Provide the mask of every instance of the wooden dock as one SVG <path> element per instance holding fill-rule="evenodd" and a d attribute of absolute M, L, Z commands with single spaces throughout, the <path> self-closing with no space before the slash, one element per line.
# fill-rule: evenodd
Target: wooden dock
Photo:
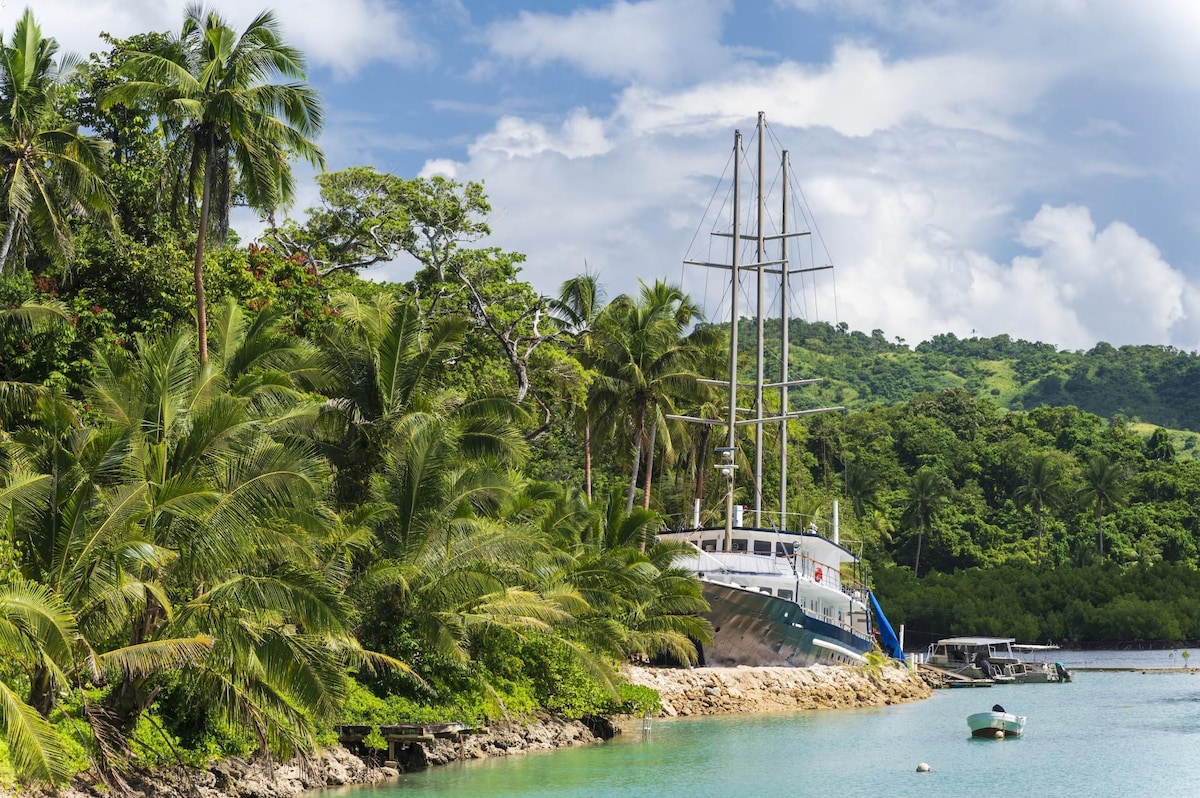
<path fill-rule="evenodd" d="M 412 743 L 432 743 L 441 738 L 459 743 L 459 758 L 464 758 L 465 751 L 464 744 L 466 736 L 487 732 L 486 727 L 470 727 L 460 722 L 441 723 L 372 725 L 360 724 L 334 726 L 340 741 L 344 745 L 360 744 L 376 727 L 388 744 L 387 765 L 394 767 L 398 766 L 397 746 Z"/>

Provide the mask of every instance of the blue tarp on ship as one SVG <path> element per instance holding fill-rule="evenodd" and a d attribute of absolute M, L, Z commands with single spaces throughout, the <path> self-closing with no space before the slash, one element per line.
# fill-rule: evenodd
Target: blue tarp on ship
<path fill-rule="evenodd" d="M 876 627 L 879 633 L 881 646 L 888 655 L 902 662 L 906 661 L 905 656 L 897 636 L 884 613 L 875 595 L 872 591 L 869 595 L 872 609 L 876 620 Z"/>

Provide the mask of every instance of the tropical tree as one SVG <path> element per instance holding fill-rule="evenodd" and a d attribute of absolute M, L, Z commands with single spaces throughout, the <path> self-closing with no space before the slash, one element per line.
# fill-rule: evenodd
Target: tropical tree
<path fill-rule="evenodd" d="M 593 352 L 593 335 L 596 322 L 604 306 L 603 290 L 594 275 L 585 273 L 564 282 L 560 288 L 559 296 L 551 305 L 551 312 L 574 342 L 574 351 L 581 362 L 588 362 Z M 589 501 L 593 498 L 592 449 L 592 417 L 589 404 L 585 395 L 578 422 L 583 435 L 585 495 Z"/>
<path fill-rule="evenodd" d="M 263 748 L 280 754 L 314 750 L 314 721 L 334 715 L 346 688 L 345 669 L 370 663 L 397 664 L 361 651 L 351 632 L 349 603 L 322 553 L 332 517 L 321 502 L 330 482 L 326 463 L 306 440 L 319 406 L 283 384 L 284 363 L 264 343 L 263 325 L 231 313 L 220 316 L 216 369 L 200 369 L 188 334 L 138 340 L 136 353 L 106 352 L 98 354 L 96 376 L 85 392 L 97 424 L 65 437 L 80 452 L 79 489 L 62 502 L 55 543 L 33 538 L 25 548 L 52 567 L 47 578 L 75 607 L 84 638 L 110 682 L 102 710 L 89 715 L 100 741 L 125 741 L 162 687 L 159 676 L 165 669 L 180 670 L 176 683 L 190 701 L 227 723 L 252 730 Z M 118 768 L 122 751 L 114 745 L 114 759 L 104 758 Z"/>
<path fill-rule="evenodd" d="M 590 402 L 597 410 L 598 419 L 611 434 L 629 435 L 634 446 L 625 511 L 632 510 L 643 458 L 646 462 L 646 481 L 643 507 L 648 508 L 656 439 L 664 414 L 672 412 L 676 400 L 696 388 L 697 366 L 715 334 L 706 327 L 686 335 L 690 326 L 701 317 L 700 309 L 677 288 L 657 280 L 654 284 L 643 284 L 638 299 L 623 294 L 612 301 L 597 320 L 595 347 L 590 364 L 597 374 Z"/>
<path fill-rule="evenodd" d="M 927 466 L 919 469 L 911 478 L 907 487 L 907 496 L 901 520 L 902 524 L 909 529 L 914 529 L 918 532 L 916 552 L 914 563 L 914 575 L 919 575 L 919 567 L 923 535 L 929 528 L 944 504 L 948 494 L 948 486 L 944 477 L 932 468 Z"/>
<path fill-rule="evenodd" d="M 321 422 L 314 434 L 317 444 L 336 469 L 336 500 L 340 507 L 350 507 L 369 500 L 372 474 L 381 467 L 397 424 L 411 410 L 417 409 L 426 398 L 435 405 L 445 386 L 443 364 L 459 355 L 466 325 L 461 317 L 444 317 L 430 325 L 425 325 L 418 304 L 411 297 L 400 298 L 381 292 L 364 301 L 347 293 L 334 298 L 341 322 L 319 341 L 324 358 L 325 400 L 321 409 Z"/>
<path fill-rule="evenodd" d="M 1103 524 L 1106 511 L 1114 509 L 1123 500 L 1127 490 L 1122 467 L 1103 455 L 1098 454 L 1086 461 L 1082 474 L 1085 485 L 1077 493 L 1095 511 L 1098 525 L 1098 554 L 1102 559 L 1104 554 L 1104 529 Z"/>
<path fill-rule="evenodd" d="M 35 241 L 54 259 L 67 261 L 72 251 L 68 222 L 72 215 L 85 212 L 101 215 L 109 212 L 109 194 L 102 179 L 104 147 L 97 138 L 79 133 L 79 124 L 63 121 L 56 107 L 62 80 L 75 68 L 72 60 L 55 61 L 58 45 L 54 38 L 45 38 L 28 8 L 19 20 L 9 41 L 0 43 L 0 175 L 5 229 L 0 244 L 0 273 Z"/>
<path fill-rule="evenodd" d="M 1061 507 L 1066 500 L 1064 475 L 1061 463 L 1048 453 L 1039 452 L 1031 459 L 1026 482 L 1017 488 L 1014 497 L 1020 507 L 1028 507 L 1035 516 L 1037 535 L 1037 562 L 1040 563 L 1043 537 L 1043 511 L 1048 508 L 1053 509 Z"/>
<path fill-rule="evenodd" d="M 305 84 L 305 67 L 302 53 L 283 42 L 274 13 L 261 12 L 239 36 L 221 16 L 196 5 L 187 7 L 182 31 L 157 52 L 130 53 L 121 70 L 129 80 L 111 88 L 101 101 L 102 107 L 149 104 L 158 116 L 168 144 L 170 177 L 174 190 L 172 207 L 184 202 L 192 213 L 199 193 L 198 223 L 193 271 L 198 349 L 202 366 L 208 361 L 207 314 L 202 266 L 209 229 L 222 242 L 229 228 L 229 211 L 237 190 L 250 206 L 269 213 L 288 203 L 295 193 L 290 160 L 299 156 L 321 169 L 325 158 L 313 139 L 321 128 L 322 116 L 317 94 Z M 288 82 L 270 82 L 278 77 Z"/>
<path fill-rule="evenodd" d="M 878 493 L 882 486 L 882 481 L 877 473 L 867 465 L 859 460 L 851 459 L 846 462 L 843 474 L 843 492 L 851 501 L 852 508 L 855 518 L 862 519 L 867 513 L 867 509 L 876 509 L 878 505 Z"/>

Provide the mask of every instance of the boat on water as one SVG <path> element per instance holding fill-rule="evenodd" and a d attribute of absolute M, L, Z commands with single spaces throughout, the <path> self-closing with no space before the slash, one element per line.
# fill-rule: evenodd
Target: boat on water
<path fill-rule="evenodd" d="M 1050 662 L 1048 658 L 1049 652 L 1060 650 L 1057 645 L 1023 644 L 1013 643 L 1010 648 L 1018 655 L 1024 657 L 1013 670 L 1019 683 L 1066 683 L 1072 681 L 1073 675 L 1060 661 Z"/>
<path fill-rule="evenodd" d="M 992 710 L 973 714 L 968 716 L 967 721 L 972 737 L 980 738 L 1001 739 L 1022 736 L 1027 716 L 1013 714 L 1006 711 L 1000 704 L 993 706 Z"/>
<path fill-rule="evenodd" d="M 1071 680 L 1071 673 L 1060 663 L 1049 663 L 1045 658 L 1046 653 L 1059 648 L 1051 645 L 1017 644 L 1014 638 L 982 637 L 955 637 L 941 639 L 930 645 L 924 665 L 970 680 L 991 681 L 995 683 L 1063 683 Z"/>
<path fill-rule="evenodd" d="M 692 552 L 676 561 L 700 577 L 709 607 L 714 640 L 701 649 L 702 664 L 710 666 L 797 666 L 862 663 L 873 645 L 872 603 L 876 609 L 881 644 L 894 656 L 903 660 L 903 651 L 866 586 L 853 575 L 859 558 L 840 542 L 836 502 L 823 531 L 813 519 L 800 519 L 799 530 L 791 527 L 796 517 L 788 512 L 787 460 L 787 425 L 791 419 L 845 408 L 789 409 L 790 390 L 819 380 L 793 380 L 788 373 L 789 280 L 805 273 L 828 270 L 831 266 L 798 266 L 789 259 L 788 242 L 809 232 L 788 230 L 788 153 L 784 151 L 780 160 L 782 207 L 773 229 L 768 229 L 764 176 L 765 115 L 759 113 L 757 131 L 757 172 L 753 176 L 757 211 L 745 226 L 741 218 L 743 145 L 741 132 L 734 135 L 732 209 L 729 225 L 712 233 L 727 243 L 730 261 L 721 263 L 684 261 L 692 265 L 727 270 L 731 325 L 728 370 L 723 380 L 704 380 L 727 389 L 727 414 L 719 420 L 676 415 L 669 418 L 726 428 L 725 445 L 717 449 L 716 468 L 725 481 L 724 526 L 701 526 L 697 504 L 691 528 L 660 533 L 660 539 L 686 541 Z M 756 364 L 753 383 L 740 382 L 738 326 L 740 295 L 758 289 L 755 316 L 757 323 Z M 761 507 L 763 431 L 769 424 L 779 428 L 779 509 L 767 514 Z M 734 503 L 735 475 L 740 464 L 738 432 L 749 428 L 755 433 L 752 522 L 744 525 L 746 508 Z M 778 377 L 768 383 L 764 363 L 765 285 L 777 280 L 779 339 Z M 778 391 L 778 403 L 768 411 L 763 391 Z M 743 246 L 753 254 L 743 261 Z"/>

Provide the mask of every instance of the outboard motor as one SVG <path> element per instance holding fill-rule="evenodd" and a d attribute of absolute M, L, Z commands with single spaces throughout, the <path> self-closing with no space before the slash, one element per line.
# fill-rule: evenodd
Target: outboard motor
<path fill-rule="evenodd" d="M 994 678 L 994 669 L 989 659 L 983 659 L 980 663 L 981 668 L 986 677 L 990 679 Z"/>
<path fill-rule="evenodd" d="M 1061 681 L 1066 682 L 1070 681 L 1071 677 L 1070 673 L 1061 662 L 1055 662 L 1055 669 Z"/>

